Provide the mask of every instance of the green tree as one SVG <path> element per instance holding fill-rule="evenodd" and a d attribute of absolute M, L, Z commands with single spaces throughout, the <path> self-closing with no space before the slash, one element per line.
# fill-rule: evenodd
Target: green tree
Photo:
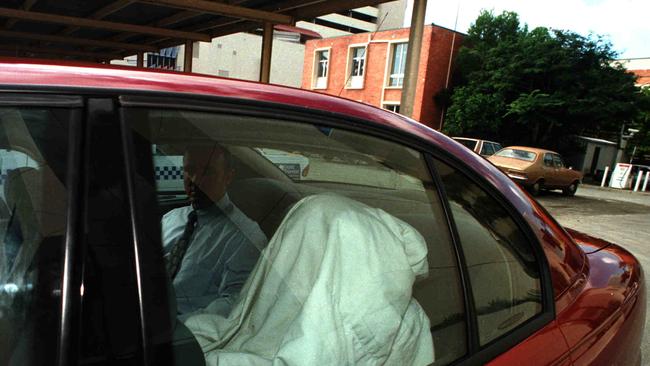
<path fill-rule="evenodd" d="M 629 142 L 627 146 L 627 152 L 631 155 L 634 151 L 634 157 L 641 159 L 650 155 L 650 87 L 647 87 L 640 90 L 638 102 L 639 112 L 634 122 L 629 125 L 629 128 L 637 129 L 639 132 L 635 133 L 633 137 Z M 633 150 L 636 146 L 636 151 Z"/>
<path fill-rule="evenodd" d="M 506 144 L 519 144 L 555 148 L 564 136 L 602 130 L 616 130 L 621 123 L 631 121 L 637 113 L 636 99 L 638 90 L 634 85 L 634 76 L 611 62 L 616 56 L 609 43 L 599 37 L 591 36 L 585 37 L 569 31 L 555 30 L 541 27 L 530 30 L 526 25 L 521 25 L 517 13 L 505 12 L 499 15 L 484 10 L 469 30 L 457 59 L 456 86 L 452 91 L 443 130 L 452 135 L 468 135 L 499 140 Z"/>

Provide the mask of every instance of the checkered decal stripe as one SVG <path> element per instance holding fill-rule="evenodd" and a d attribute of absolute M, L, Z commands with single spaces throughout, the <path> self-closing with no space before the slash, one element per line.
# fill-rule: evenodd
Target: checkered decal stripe
<path fill-rule="evenodd" d="M 155 167 L 155 174 L 156 180 L 183 180 L 183 174 L 182 167 L 174 166 L 164 166 L 162 167 Z M 0 185 L 4 185 L 6 181 L 9 169 L 7 170 L 2 170 L 0 174 Z"/>
<path fill-rule="evenodd" d="M 183 180 L 183 171 L 182 167 L 178 166 L 155 166 L 155 180 Z"/>

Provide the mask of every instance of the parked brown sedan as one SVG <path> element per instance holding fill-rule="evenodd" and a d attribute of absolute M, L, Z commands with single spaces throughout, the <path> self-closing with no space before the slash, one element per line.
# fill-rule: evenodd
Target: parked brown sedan
<path fill-rule="evenodd" d="M 582 173 L 571 169 L 565 165 L 561 156 L 557 153 L 552 151 L 528 147 L 513 146 L 502 149 L 487 159 L 498 167 L 511 178 L 515 181 L 529 189 L 533 195 L 537 195 L 542 189 L 561 189 L 565 195 L 571 196 L 574 195 L 582 178 Z"/>

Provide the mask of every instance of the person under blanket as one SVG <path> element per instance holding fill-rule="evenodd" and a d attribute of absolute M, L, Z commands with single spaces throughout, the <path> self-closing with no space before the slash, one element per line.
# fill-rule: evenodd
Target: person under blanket
<path fill-rule="evenodd" d="M 190 205 L 172 210 L 162 217 L 162 234 L 166 265 L 176 294 L 177 312 L 181 319 L 193 312 L 198 311 L 217 299 L 221 300 L 221 312 L 225 314 L 229 312 L 232 301 L 239 292 L 258 259 L 260 251 L 266 244 L 267 240 L 257 223 L 245 216 L 229 199 L 226 190 L 232 179 L 234 172 L 228 151 L 219 145 L 214 144 L 190 147 L 185 151 L 183 162 L 184 187 L 190 200 Z"/>
<path fill-rule="evenodd" d="M 212 304 L 203 311 L 188 318 L 184 323 L 193 333 L 201 346 L 208 365 L 426 365 L 434 362 L 434 349 L 429 320 L 417 301 L 411 296 L 414 280 L 428 275 L 427 247 L 423 238 L 413 227 L 381 210 L 338 195 L 320 194 L 301 199 L 289 212 L 268 245 L 243 288 L 229 316 L 211 312 Z"/>

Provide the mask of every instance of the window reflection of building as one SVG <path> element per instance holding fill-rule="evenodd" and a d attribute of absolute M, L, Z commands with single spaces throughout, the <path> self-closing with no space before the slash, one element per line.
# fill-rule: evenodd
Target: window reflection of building
<path fill-rule="evenodd" d="M 148 53 L 146 58 L 147 62 L 147 68 L 154 68 L 170 70 L 180 70 L 177 66 L 178 47 L 170 47 L 161 50 L 157 53 Z"/>

